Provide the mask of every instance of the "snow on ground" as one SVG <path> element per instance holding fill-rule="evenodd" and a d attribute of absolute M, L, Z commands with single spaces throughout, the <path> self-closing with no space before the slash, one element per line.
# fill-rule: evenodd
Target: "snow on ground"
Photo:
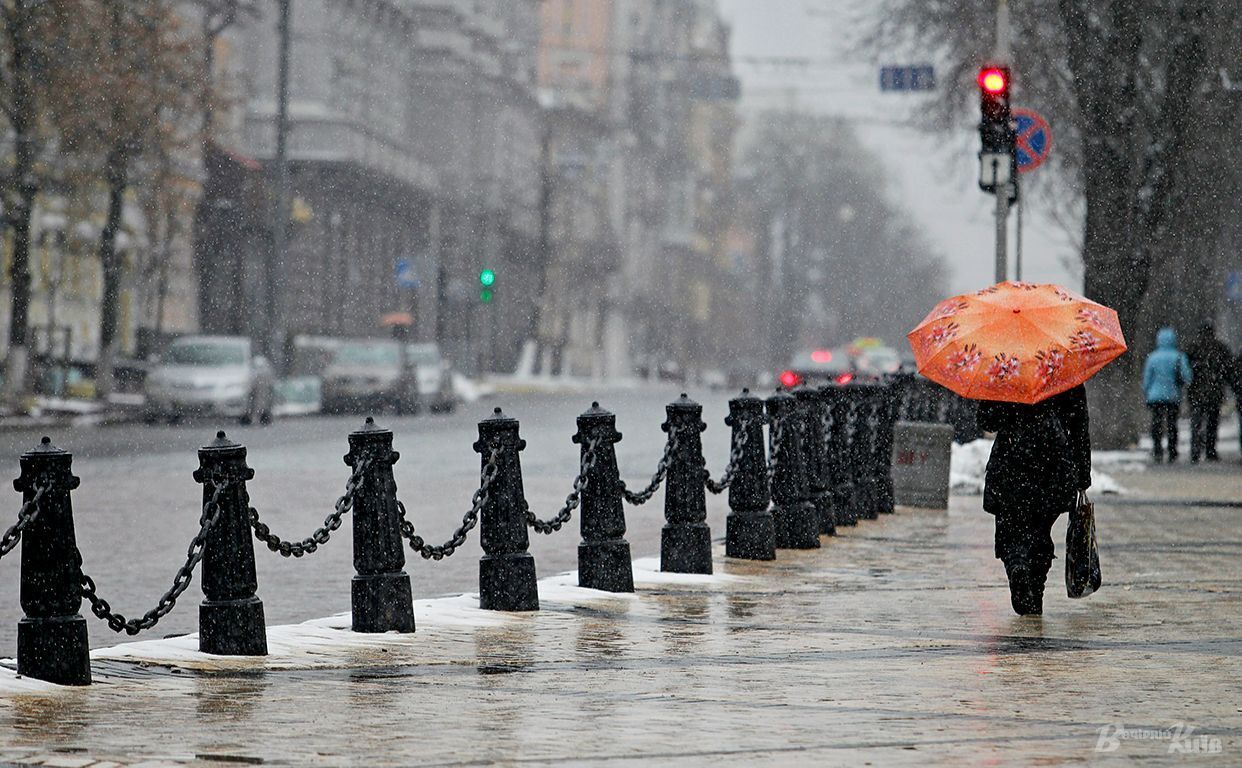
<path fill-rule="evenodd" d="M 417 634 L 367 634 L 351 632 L 351 614 L 344 613 L 291 625 L 267 627 L 268 651 L 267 657 L 232 657 L 207 655 L 198 650 L 198 633 L 166 638 L 130 642 L 91 651 L 92 661 L 108 660 L 209 671 L 261 668 L 270 670 L 289 669 L 334 668 L 349 663 L 350 656 L 397 646 L 418 646 L 420 635 L 506 626 L 511 623 L 531 620 L 536 614 L 484 610 L 479 608 L 477 592 L 458 595 L 414 600 Z M 542 608 L 587 606 L 604 601 L 637 601 L 644 588 L 673 585 L 707 587 L 746 580 L 742 577 L 718 573 L 711 575 L 660 573 L 658 557 L 636 559 L 633 564 L 636 593 L 613 593 L 579 587 L 577 570 L 539 580 L 538 589 Z M 15 675 L 13 659 L 0 659 L 0 695 L 55 691 L 63 687 Z M 574 613 L 543 610 L 538 616 L 539 621 L 555 620 L 562 612 L 568 621 Z"/>
<path fill-rule="evenodd" d="M 979 439 L 966 444 L 953 443 L 950 468 L 950 484 L 952 492 L 961 495 L 978 495 L 982 493 L 986 466 L 994 441 L 987 439 Z M 1115 471 L 1140 471 L 1144 466 L 1140 460 L 1142 453 L 1127 451 L 1102 451 L 1093 454 L 1092 491 L 1101 494 L 1123 494 L 1126 490 L 1111 476 L 1100 470 L 1102 466 Z"/>
<path fill-rule="evenodd" d="M 470 403 L 493 396 L 497 389 L 490 384 L 478 382 L 469 378 L 464 375 L 454 371 L 452 377 L 453 389 L 463 402 Z"/>

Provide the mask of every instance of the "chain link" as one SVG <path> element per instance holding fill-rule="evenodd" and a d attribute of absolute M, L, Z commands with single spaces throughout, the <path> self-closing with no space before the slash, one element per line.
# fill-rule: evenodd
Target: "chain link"
<path fill-rule="evenodd" d="M 719 481 L 713 481 L 708 470 L 704 468 L 704 479 L 707 490 L 713 494 L 719 494 L 723 492 L 729 487 L 742 458 L 744 449 L 749 439 L 750 419 L 739 420 L 738 429 L 733 432 L 733 436 L 729 461 Z"/>
<path fill-rule="evenodd" d="M 397 504 L 400 515 L 400 532 L 408 541 L 411 548 L 425 559 L 440 560 L 453 554 L 465 541 L 469 532 L 477 525 L 480 513 L 489 499 L 489 489 L 499 473 L 498 462 L 500 448 L 491 450 L 487 463 L 482 470 L 480 486 L 473 494 L 471 508 L 463 517 L 462 524 L 445 544 L 438 546 L 426 544 L 425 540 L 417 534 L 413 523 L 407 519 L 404 504 L 398 500 Z"/>
<path fill-rule="evenodd" d="M 263 542 L 271 552 L 277 552 L 282 556 L 299 558 L 316 551 L 319 546 L 327 543 L 332 533 L 341 527 L 342 517 L 352 509 L 358 489 L 363 485 L 365 472 L 370 466 L 370 459 L 365 457 L 359 460 L 346 484 L 345 492 L 335 503 L 334 512 L 326 517 L 323 526 L 301 541 L 286 541 L 271 533 L 270 528 L 260 521 L 259 513 L 254 507 L 250 507 L 248 494 L 244 495 L 244 503 L 248 509 L 250 523 L 256 538 Z"/>
<path fill-rule="evenodd" d="M 527 506 L 526 511 L 526 522 L 537 532 L 543 534 L 550 534 L 559 530 L 570 520 L 572 513 L 580 504 L 582 491 L 587 487 L 589 480 L 589 474 L 594 468 L 597 462 L 596 452 L 599 440 L 595 439 L 590 439 L 580 461 L 580 471 L 573 483 L 573 488 L 566 498 L 564 505 L 555 517 L 547 521 L 539 520 Z"/>
<path fill-rule="evenodd" d="M 649 501 L 662 484 L 667 473 L 667 469 L 672 457 L 678 446 L 677 431 L 670 425 L 669 437 L 666 443 L 664 452 L 658 464 L 657 469 L 650 482 L 644 490 L 637 493 L 629 490 L 622 480 L 621 487 L 624 500 L 633 505 L 641 505 Z"/>
<path fill-rule="evenodd" d="M 771 448 L 767 469 L 769 485 L 773 484 L 775 480 L 776 470 L 779 460 L 778 456 L 783 446 L 785 425 L 787 414 L 775 417 L 771 422 L 770 440 Z"/>
<path fill-rule="evenodd" d="M 227 478 L 213 478 L 208 480 L 214 487 L 211 497 L 203 506 L 199 531 L 188 547 L 186 561 L 174 577 L 172 586 L 160 599 L 156 607 L 137 619 L 128 620 L 122 615 L 112 611 L 109 602 L 97 595 L 95 581 L 81 570 L 82 560 L 80 552 L 76 553 L 81 589 L 81 595 L 89 601 L 94 615 L 105 621 L 114 632 L 125 632 L 130 635 L 152 628 L 173 609 L 178 599 L 191 584 L 194 569 L 203 558 L 207 535 L 219 518 L 221 511 L 219 500 L 232 481 Z"/>
<path fill-rule="evenodd" d="M 51 481 L 41 475 L 34 485 L 34 494 L 31 499 L 23 504 L 18 513 L 17 522 L 6 531 L 0 539 L 0 559 L 14 549 L 20 541 L 24 529 L 38 517 L 40 510 L 39 502 L 44 495 L 51 487 Z"/>

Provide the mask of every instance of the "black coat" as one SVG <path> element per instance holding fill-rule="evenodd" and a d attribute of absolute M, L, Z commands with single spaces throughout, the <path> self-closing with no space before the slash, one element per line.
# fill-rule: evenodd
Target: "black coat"
<path fill-rule="evenodd" d="M 1078 491 L 1087 489 L 1091 483 L 1091 455 L 1087 404 L 1084 386 L 1079 386 L 1035 405 L 982 401 L 978 409 L 978 427 L 997 434 L 986 469 L 983 506 L 985 510 L 996 515 L 1049 515 L 1053 517 L 1069 509 Z"/>
<path fill-rule="evenodd" d="M 1225 387 L 1234 380 L 1234 362 L 1229 348 L 1211 333 L 1201 333 L 1186 350 L 1193 376 L 1187 391 L 1187 397 L 1192 405 L 1219 405 L 1223 399 Z"/>

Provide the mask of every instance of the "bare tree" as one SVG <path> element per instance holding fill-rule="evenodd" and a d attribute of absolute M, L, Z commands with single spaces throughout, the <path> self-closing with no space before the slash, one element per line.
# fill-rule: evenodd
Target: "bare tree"
<path fill-rule="evenodd" d="M 0 106 L 14 141 L 12 170 L 0 177 L 0 197 L 4 205 L 4 223 L 12 232 L 12 257 L 9 270 L 10 289 L 9 345 L 5 368 L 5 397 L 13 402 L 26 392 L 29 348 L 28 321 L 30 302 L 30 271 L 31 223 L 36 196 L 41 186 L 40 172 L 37 165 L 46 137 L 43 115 L 45 90 L 41 73 L 48 59 L 44 44 L 49 3 L 44 0 L 1 0 L 0 6 Z"/>
<path fill-rule="evenodd" d="M 1239 0 L 1024 0 L 1014 13 L 1014 63 L 1019 103 L 1038 104 L 1053 116 L 1059 141 L 1051 179 L 1064 199 L 1082 200 L 1082 260 L 1086 295 L 1117 310 L 1132 350 L 1103 372 L 1089 389 L 1094 408 L 1093 429 L 1101 444 L 1116 446 L 1131 443 L 1139 431 L 1138 372 L 1155 324 L 1173 323 L 1184 327 L 1213 312 L 1218 303 L 1218 249 L 1224 197 L 1202 183 L 1228 161 L 1223 142 L 1209 140 L 1224 133 L 1225 115 L 1215 81 L 1217 68 L 1230 51 L 1215 30 L 1242 10 Z M 894 45 L 936 54 L 944 66 L 949 91 L 923 106 L 941 117 L 945 130 L 961 130 L 961 116 L 974 110 L 973 72 L 991 53 L 994 3 L 990 0 L 934 1 L 888 0 L 867 40 L 875 48 Z M 1169 304 L 1171 281 L 1176 280 L 1176 300 Z"/>
<path fill-rule="evenodd" d="M 97 396 L 106 397 L 113 389 L 113 373 L 118 347 L 118 317 L 124 264 L 116 245 L 134 164 L 139 157 L 187 146 L 193 141 L 183 127 L 197 100 L 200 73 L 190 37 L 182 34 L 171 0 L 65 0 L 57 5 L 58 28 L 66 43 L 59 82 L 75 96 L 56 118 L 66 149 L 100 157 L 107 204 L 96 250 L 103 275 L 103 294 L 100 309 L 100 349 L 96 375 Z"/>

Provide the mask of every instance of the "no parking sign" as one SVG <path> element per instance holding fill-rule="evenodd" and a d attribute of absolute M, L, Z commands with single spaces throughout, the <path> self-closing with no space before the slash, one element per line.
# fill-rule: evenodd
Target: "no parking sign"
<path fill-rule="evenodd" d="M 1015 108 L 1010 112 L 1016 124 L 1015 131 L 1015 153 L 1018 172 L 1029 172 L 1038 167 L 1047 159 L 1052 143 L 1052 133 L 1049 125 L 1043 117 L 1032 110 L 1023 108 Z"/>

